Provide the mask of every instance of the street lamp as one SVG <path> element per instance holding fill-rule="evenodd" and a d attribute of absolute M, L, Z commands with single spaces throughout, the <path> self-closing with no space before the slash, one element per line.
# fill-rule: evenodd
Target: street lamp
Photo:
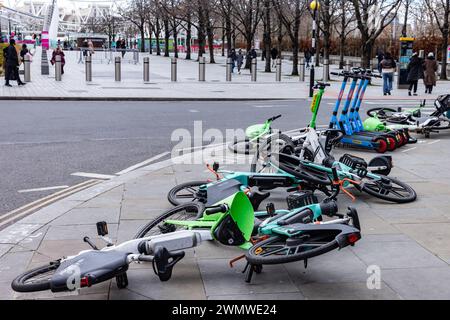
<path fill-rule="evenodd" d="M 315 38 L 316 40 L 317 16 L 317 12 L 320 8 L 320 4 L 318 0 L 313 0 L 310 4 L 310 8 L 313 12 L 312 34 L 312 40 L 311 38 L 312 48 L 312 56 L 310 72 L 310 84 L 309 97 L 313 97 L 313 92 L 314 82 L 315 72 L 314 68 L 316 55 L 316 45 Z"/>

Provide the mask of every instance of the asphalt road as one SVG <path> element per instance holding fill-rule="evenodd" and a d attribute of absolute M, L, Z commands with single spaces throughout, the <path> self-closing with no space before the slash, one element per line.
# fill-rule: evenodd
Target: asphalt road
<path fill-rule="evenodd" d="M 262 122 L 267 118 L 279 114 L 284 115 L 274 123 L 274 127 L 284 130 L 304 127 L 310 121 L 309 100 L 298 101 L 212 102 L 52 102 L 0 101 L 0 215 L 54 192 L 46 191 L 19 193 L 20 190 L 66 185 L 71 186 L 88 179 L 69 175 L 75 172 L 83 172 L 103 174 L 113 174 L 161 153 L 172 149 L 171 134 L 175 129 L 184 128 L 192 132 L 194 120 L 202 120 L 203 129 L 216 128 L 223 132 L 227 129 L 245 128 L 249 125 Z M 332 101 L 323 100 L 321 107 L 318 124 L 326 124 L 331 113 Z"/>

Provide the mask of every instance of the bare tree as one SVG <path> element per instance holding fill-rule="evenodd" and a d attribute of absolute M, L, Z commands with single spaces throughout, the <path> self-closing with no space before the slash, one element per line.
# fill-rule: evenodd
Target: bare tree
<path fill-rule="evenodd" d="M 300 24 L 301 19 L 305 12 L 307 7 L 306 1 L 302 0 L 274 0 L 275 7 L 282 22 L 291 41 L 291 44 L 293 56 L 293 62 L 292 75 L 298 75 L 298 73 L 299 38 Z"/>
<path fill-rule="evenodd" d="M 334 26 L 339 39 L 339 54 L 340 58 L 339 63 L 339 69 L 343 69 L 344 65 L 345 44 L 348 36 L 351 33 L 358 27 L 355 26 L 351 27 L 352 22 L 354 22 L 354 16 L 351 10 L 352 8 L 351 4 L 346 1 L 340 1 L 340 7 L 338 11 L 339 13 L 339 23 L 336 23 Z"/>
<path fill-rule="evenodd" d="M 149 0 L 131 0 L 126 7 L 119 10 L 119 12 L 123 19 L 130 21 L 131 23 L 135 25 L 139 32 L 141 37 L 140 51 L 143 52 L 145 51 L 145 28 L 147 21 L 148 14 L 149 8 Z"/>
<path fill-rule="evenodd" d="M 361 50 L 362 48 L 361 62 L 363 67 L 369 67 L 373 48 L 376 40 L 387 26 L 395 19 L 400 6 L 401 0 L 352 0 L 357 25 L 361 35 Z"/>
<path fill-rule="evenodd" d="M 450 0 L 425 0 L 427 6 L 431 12 L 442 35 L 441 56 L 441 67 L 440 80 L 447 80 L 447 52 L 449 32 L 450 8 Z"/>

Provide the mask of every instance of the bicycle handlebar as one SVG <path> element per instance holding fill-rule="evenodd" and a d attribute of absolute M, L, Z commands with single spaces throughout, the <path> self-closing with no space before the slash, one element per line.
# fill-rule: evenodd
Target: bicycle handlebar
<path fill-rule="evenodd" d="M 205 214 L 208 215 L 209 215 L 217 213 L 224 213 L 228 211 L 228 205 L 224 204 L 220 204 L 220 205 L 213 207 L 212 207 L 209 209 L 205 210 Z"/>
<path fill-rule="evenodd" d="M 281 117 L 283 115 L 280 115 L 282 114 L 278 115 L 268 119 L 267 121 L 271 122 Z"/>

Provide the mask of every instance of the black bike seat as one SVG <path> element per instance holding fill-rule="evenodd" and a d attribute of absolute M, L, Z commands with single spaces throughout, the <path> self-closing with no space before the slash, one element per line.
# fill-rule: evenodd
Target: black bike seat
<path fill-rule="evenodd" d="M 62 262 L 51 279 L 51 291 L 54 292 L 78 289 L 76 282 L 85 277 L 89 277 L 89 286 L 98 283 L 105 281 L 125 272 L 128 268 L 127 258 L 128 253 L 113 251 L 103 251 L 94 250 L 90 251 L 87 251 L 71 259 Z M 70 288 L 67 287 L 72 284 L 74 286 Z"/>

